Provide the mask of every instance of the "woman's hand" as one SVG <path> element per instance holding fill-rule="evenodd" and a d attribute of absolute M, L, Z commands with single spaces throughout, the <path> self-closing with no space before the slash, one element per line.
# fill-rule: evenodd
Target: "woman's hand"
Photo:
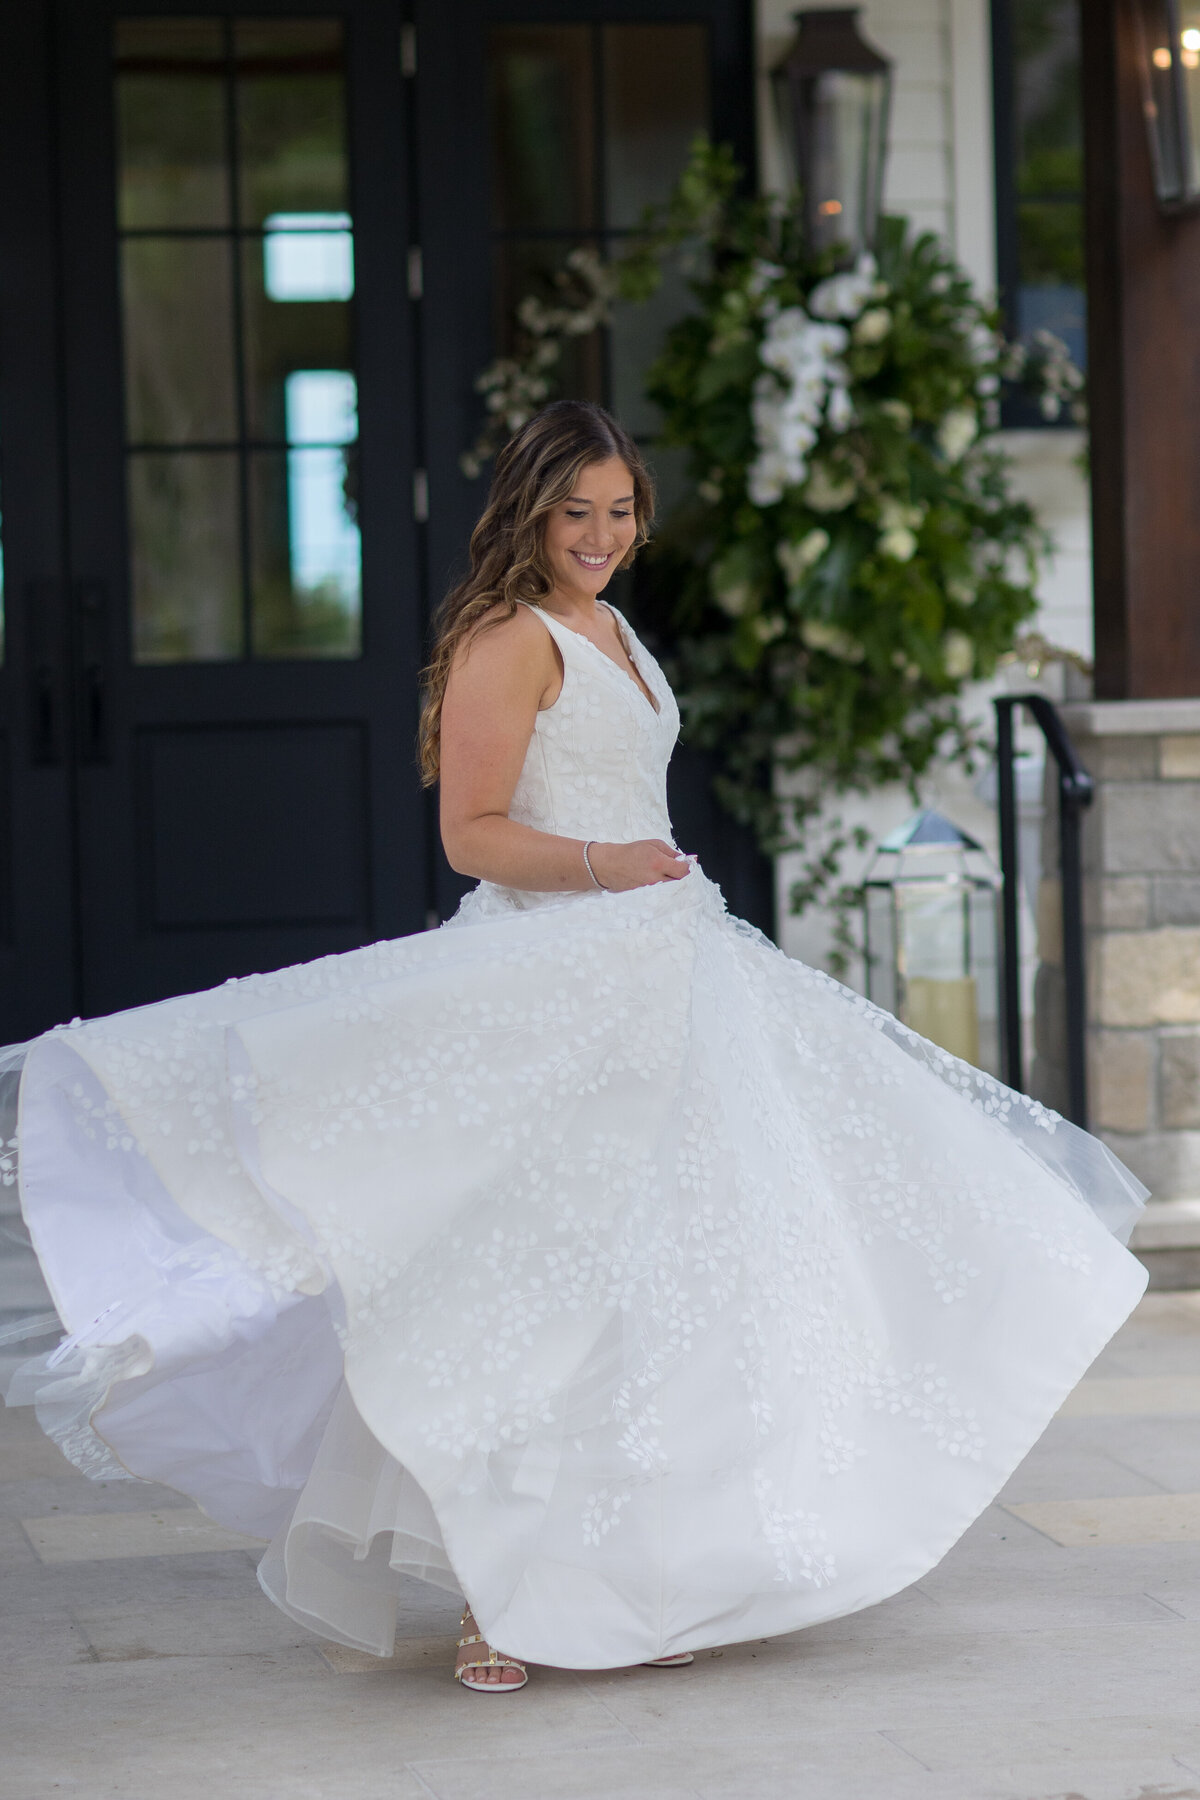
<path fill-rule="evenodd" d="M 621 892 L 659 883 L 681 879 L 689 873 L 692 865 L 690 859 L 662 840 L 641 840 L 625 844 L 596 842 L 591 843 L 588 855 L 597 880 L 609 891 Z"/>

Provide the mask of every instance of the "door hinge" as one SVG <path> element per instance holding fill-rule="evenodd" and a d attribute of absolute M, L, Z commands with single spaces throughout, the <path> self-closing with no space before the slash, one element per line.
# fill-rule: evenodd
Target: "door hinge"
<path fill-rule="evenodd" d="M 427 471 L 423 468 L 414 470 L 412 482 L 412 492 L 413 514 L 415 522 L 423 524 L 429 521 L 429 487 Z"/>
<path fill-rule="evenodd" d="M 407 254 L 407 282 L 409 298 L 415 301 L 423 297 L 424 285 L 422 248 L 418 245 L 410 245 Z"/>
<path fill-rule="evenodd" d="M 400 61 L 402 75 L 406 78 L 413 78 L 417 72 L 417 38 L 415 25 L 411 23 L 401 25 L 400 46 Z"/>

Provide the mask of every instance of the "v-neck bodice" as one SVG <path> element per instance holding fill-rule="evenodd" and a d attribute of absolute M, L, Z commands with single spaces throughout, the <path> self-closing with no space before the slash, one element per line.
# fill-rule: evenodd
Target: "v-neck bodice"
<path fill-rule="evenodd" d="M 537 606 L 530 607 L 557 643 L 563 662 L 563 683 L 555 703 L 538 714 L 508 815 L 515 821 L 561 836 L 622 842 L 651 837 L 673 842 L 666 792 L 667 767 L 679 730 L 679 712 L 665 675 L 616 608 L 611 609 L 631 659 L 653 699 L 653 705 L 630 675 L 596 644 Z M 547 897 L 516 890 L 497 890 L 519 905 L 529 905 Z"/>
<path fill-rule="evenodd" d="M 641 682 L 653 693 L 632 647 L 633 632 L 623 617 L 610 603 L 601 601 L 597 603 L 603 605 L 612 617 L 619 637 L 627 657 Z M 565 626 L 555 618 L 554 623 L 564 630 L 571 630 L 573 635 L 587 644 L 621 673 L 629 675 L 629 671 L 622 669 L 620 664 L 589 637 L 585 634 Z M 656 713 L 661 710 L 658 700 L 649 698 L 637 679 L 630 675 L 633 685 Z M 540 607 L 530 608 L 539 612 L 546 619 L 545 609 Z M 641 647 L 643 656 L 648 658 L 650 654 Z"/>

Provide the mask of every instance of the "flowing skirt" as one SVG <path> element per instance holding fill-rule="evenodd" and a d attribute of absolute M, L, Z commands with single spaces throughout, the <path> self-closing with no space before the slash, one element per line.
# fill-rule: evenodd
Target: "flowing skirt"
<path fill-rule="evenodd" d="M 29 1229 L 69 1338 L 19 1372 L 10 1399 L 28 1401 L 80 1468 L 168 1482 L 228 1526 L 271 1540 L 259 1576 L 275 1602 L 326 1636 L 385 1655 L 391 1648 L 401 1573 L 466 1594 L 484 1634 L 513 1656 L 567 1667 L 607 1667 L 798 1628 L 872 1604 L 921 1577 L 986 1506 L 1145 1288 L 1145 1271 L 1122 1246 L 1145 1192 L 1099 1142 L 940 1050 L 727 914 L 718 891 L 698 870 L 674 885 L 516 906 L 481 888 L 445 928 L 50 1033 L 29 1047 L 20 1086 L 20 1193 Z"/>

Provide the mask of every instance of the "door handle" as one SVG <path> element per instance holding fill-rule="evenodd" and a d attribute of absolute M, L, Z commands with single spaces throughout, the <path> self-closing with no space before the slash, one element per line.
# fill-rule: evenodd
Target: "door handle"
<path fill-rule="evenodd" d="M 37 578 L 25 584 L 25 603 L 29 677 L 29 758 L 34 767 L 56 767 L 62 764 L 64 752 L 65 619 L 63 615 L 63 585 L 57 579 Z"/>
<path fill-rule="evenodd" d="M 76 708 L 76 732 L 79 763 L 86 765 L 100 765 L 110 762 L 111 752 L 108 695 L 109 621 L 107 590 L 104 583 L 94 580 L 78 582 L 74 587 L 77 657 Z"/>

